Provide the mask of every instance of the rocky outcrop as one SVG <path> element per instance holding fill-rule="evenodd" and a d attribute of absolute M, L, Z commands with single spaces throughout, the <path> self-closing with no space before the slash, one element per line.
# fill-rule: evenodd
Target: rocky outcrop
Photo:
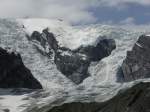
<path fill-rule="evenodd" d="M 54 55 L 54 61 L 56 65 L 58 70 L 62 72 L 65 76 L 72 80 L 74 83 L 78 84 L 82 82 L 83 80 L 89 76 L 88 69 L 89 66 L 92 61 L 99 61 L 103 58 L 109 56 L 111 53 L 116 47 L 115 41 L 112 39 L 103 39 L 98 41 L 97 45 L 93 46 L 84 46 L 86 47 L 81 46 L 81 47 L 75 50 L 72 50 L 68 48 L 62 47 L 60 47 L 54 35 L 47 30 L 49 29 L 44 29 L 42 33 L 40 34 L 39 32 L 35 31 L 31 36 L 31 40 L 37 40 L 41 45 L 45 49 L 46 49 L 46 45 L 49 45 L 49 51 L 50 53 L 52 49 L 55 54 Z"/>
<path fill-rule="evenodd" d="M 121 91 L 113 98 L 103 103 L 93 102 L 87 103 L 77 102 L 67 103 L 60 106 L 53 107 L 53 108 L 46 112 L 149 112 L 150 108 L 150 83 L 140 83 L 126 90 Z"/>
<path fill-rule="evenodd" d="M 61 71 L 61 72 L 75 83 L 78 84 L 82 82 L 83 80 L 89 76 L 88 69 L 90 62 L 90 60 L 84 55 L 78 53 L 74 53 L 71 51 L 67 50 L 65 51 L 57 52 L 55 56 L 55 60 L 54 61 L 57 66 L 57 69 Z"/>
<path fill-rule="evenodd" d="M 49 29 L 47 28 L 43 30 L 42 33 L 37 32 L 39 31 L 34 31 L 31 36 L 32 37 L 28 39 L 34 40 L 38 40 L 36 41 L 40 42 L 41 45 L 45 50 L 48 43 L 49 46 L 51 50 L 52 48 L 56 53 L 58 49 L 59 48 L 58 43 L 56 39 L 53 34 L 54 33 L 49 32 Z"/>
<path fill-rule="evenodd" d="M 54 35 L 52 34 L 54 33 L 49 32 L 49 30 L 48 29 L 44 29 L 42 34 L 44 38 L 44 36 L 45 36 L 49 46 L 51 46 L 49 47 L 55 51 L 53 52 L 58 52 L 56 51 L 60 48 L 59 47 L 58 43 Z"/>
<path fill-rule="evenodd" d="M 135 44 L 132 50 L 133 51 L 128 51 L 127 54 L 126 58 L 123 62 L 122 67 L 124 79 L 126 81 L 130 81 L 138 79 L 146 78 L 150 77 L 150 37 L 148 36 L 143 35 L 141 36 L 140 36 L 138 40 Z"/>
<path fill-rule="evenodd" d="M 1 48 L 0 49 L 0 88 L 21 88 L 38 89 L 42 89 L 42 87 L 40 83 L 35 79 L 28 68 L 24 65 L 21 57 L 20 54 L 18 54 L 14 52 L 8 52 L 8 51 Z"/>
<path fill-rule="evenodd" d="M 102 39 L 101 41 L 100 39 L 96 46 L 87 46 L 83 47 L 83 46 L 79 48 L 76 50 L 74 51 L 85 55 L 89 58 L 90 61 L 98 61 L 104 58 L 105 57 L 109 56 L 111 53 L 116 47 L 115 40 L 111 39 Z"/>

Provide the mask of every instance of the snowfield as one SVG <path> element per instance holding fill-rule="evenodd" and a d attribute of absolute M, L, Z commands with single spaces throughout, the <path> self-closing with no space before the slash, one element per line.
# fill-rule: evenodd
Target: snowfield
<path fill-rule="evenodd" d="M 72 26 L 69 24 L 59 20 L 37 19 L 19 19 L 15 20 L 11 19 L 0 19 L 0 47 L 6 48 L 10 48 L 20 53 L 26 66 L 30 69 L 33 75 L 40 81 L 44 88 L 44 90 L 31 92 L 21 95 L 17 94 L 12 91 L 9 91 L 5 94 L 1 95 L 0 91 L 0 107 L 6 109 L 10 109 L 10 112 L 39 112 L 35 110 L 44 106 L 49 105 L 49 109 L 50 108 L 55 105 L 59 105 L 65 102 L 78 101 L 97 101 L 101 102 L 107 100 L 115 95 L 120 89 L 132 86 L 135 83 L 139 81 L 123 84 L 117 82 L 118 76 L 116 75 L 118 69 L 121 65 L 123 60 L 126 56 L 126 51 L 132 49 L 132 47 L 135 43 L 140 35 L 144 33 L 148 34 L 149 32 L 143 31 L 145 30 L 139 31 L 132 30 L 128 31 L 127 28 L 115 26 L 104 25 L 96 24 L 98 25 L 80 26 Z M 40 45 L 39 43 L 31 42 L 26 38 L 26 34 L 31 35 L 33 31 L 37 31 L 41 32 L 45 28 L 49 28 L 49 31 L 53 33 L 61 46 L 67 47 L 71 49 L 76 49 L 81 46 L 96 45 L 97 40 L 102 38 L 106 38 L 115 39 L 117 46 L 117 48 L 113 51 L 111 55 L 103 59 L 99 62 L 95 62 L 90 65 L 89 71 L 91 76 L 84 80 L 84 82 L 79 85 L 76 85 L 58 71 L 52 59 L 47 58 L 47 57 L 40 54 L 37 50 L 34 45 Z"/>
<path fill-rule="evenodd" d="M 49 31 L 54 33 L 56 37 L 59 42 L 60 45 L 63 46 L 67 47 L 71 49 L 76 49 L 82 45 L 83 46 L 92 45 L 96 45 L 97 39 L 100 39 L 99 36 L 103 36 L 104 31 L 99 32 L 99 30 L 95 28 L 84 28 L 80 29 L 72 26 L 67 23 L 62 22 L 64 21 L 57 20 L 39 19 L 28 19 L 24 20 L 19 20 L 20 24 L 23 24 L 25 28 L 27 33 L 30 35 L 35 31 L 42 32 L 43 29 L 49 28 Z M 102 26 L 102 28 L 104 27 L 106 26 Z"/>

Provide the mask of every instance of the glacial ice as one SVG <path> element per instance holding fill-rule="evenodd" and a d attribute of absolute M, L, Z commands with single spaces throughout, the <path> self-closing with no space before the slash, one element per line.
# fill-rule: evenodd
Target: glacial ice
<path fill-rule="evenodd" d="M 15 95 L 15 93 L 10 90 L 9 95 L 0 95 L 4 99 L 0 100 L 0 107 L 5 108 L 9 108 L 13 112 L 17 112 L 28 111 L 35 107 L 39 108 L 43 106 L 50 105 L 52 106 L 62 104 L 60 103 L 75 101 L 100 101 L 98 102 L 104 101 L 110 98 L 116 94 L 120 89 L 132 86 L 131 85 L 139 81 L 122 84 L 117 82 L 117 73 L 118 69 L 121 65 L 123 60 L 126 56 L 126 51 L 131 49 L 137 40 L 140 35 L 147 32 L 143 31 L 127 30 L 127 28 L 117 26 L 101 25 L 101 24 L 85 26 L 72 26 L 67 23 L 58 20 L 38 19 L 19 19 L 15 20 L 5 19 L 0 19 L 0 46 L 4 48 L 8 48 L 9 47 L 16 50 L 17 52 L 21 53 L 23 60 L 25 64 L 31 71 L 36 78 L 41 82 L 44 87 L 44 90 L 27 93 L 23 95 Z M 96 44 L 96 40 L 99 39 L 99 36 L 105 36 L 108 38 L 115 39 L 117 47 L 111 54 L 111 55 L 105 58 L 98 62 L 91 63 L 89 70 L 91 76 L 84 80 L 83 84 L 76 85 L 67 78 L 57 70 L 56 66 L 53 61 L 53 59 L 50 59 L 45 56 L 41 55 L 36 49 L 34 45 L 38 43 L 28 41 L 25 34 L 31 35 L 32 32 L 36 30 L 41 32 L 44 28 L 48 27 L 50 31 L 54 33 L 61 46 L 69 47 L 71 49 L 75 49 L 81 46 L 94 45 Z"/>

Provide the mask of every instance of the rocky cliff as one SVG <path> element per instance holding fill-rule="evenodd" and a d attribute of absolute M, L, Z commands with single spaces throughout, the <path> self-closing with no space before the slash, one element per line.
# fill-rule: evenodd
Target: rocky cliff
<path fill-rule="evenodd" d="M 58 42 L 53 34 L 53 33 L 50 32 L 49 29 L 44 29 L 42 33 L 37 32 L 39 31 L 34 31 L 29 39 L 30 40 L 35 40 L 39 42 L 44 49 L 46 49 L 47 45 L 49 46 L 48 51 L 49 52 L 47 52 L 40 50 L 41 53 L 50 56 L 50 54 L 54 53 L 54 61 L 56 65 L 58 70 L 61 72 L 67 77 L 77 84 L 81 83 L 82 81 L 90 75 L 88 72 L 88 68 L 91 62 L 94 61 L 99 61 L 105 57 L 109 56 L 111 53 L 116 47 L 115 41 L 112 39 L 99 39 L 96 45 L 90 46 L 82 46 L 77 49 L 73 50 L 72 50 L 68 48 L 59 46 Z M 101 38 L 100 36 L 99 38 Z"/>
<path fill-rule="evenodd" d="M 22 61 L 21 55 L 17 53 L 13 52 L 9 52 L 9 51 L 2 48 L 0 48 L 0 88 L 21 88 L 38 89 L 42 89 L 42 85 L 34 78 L 30 70 L 26 67 L 25 66 Z"/>
<path fill-rule="evenodd" d="M 138 40 L 135 44 L 132 50 L 127 52 L 127 54 L 126 58 L 123 62 L 122 67 L 124 79 L 126 81 L 130 81 L 138 79 L 147 78 L 149 78 L 150 76 L 150 36 L 149 36 L 144 35 L 140 36 Z"/>

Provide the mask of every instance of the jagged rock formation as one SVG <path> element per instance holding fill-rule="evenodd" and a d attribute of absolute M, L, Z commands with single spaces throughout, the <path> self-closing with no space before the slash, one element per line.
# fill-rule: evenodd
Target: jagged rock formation
<path fill-rule="evenodd" d="M 112 39 L 105 39 L 99 40 L 98 44 L 94 46 L 84 46 L 86 47 L 81 46 L 81 47 L 75 50 L 72 50 L 68 48 L 62 47 L 60 47 L 54 35 L 47 30 L 49 29 L 44 29 L 42 33 L 41 34 L 35 30 L 32 34 L 30 39 L 33 40 L 37 40 L 45 50 L 46 48 L 46 46 L 49 45 L 49 52 L 47 52 L 47 54 L 51 54 L 52 50 L 51 52 L 52 49 L 55 54 L 54 57 L 54 61 L 57 67 L 57 69 L 61 71 L 61 72 L 75 83 L 78 84 L 82 82 L 83 80 L 89 76 L 88 69 L 89 66 L 92 61 L 99 61 L 103 58 L 109 56 L 111 53 L 116 47 L 115 41 Z M 42 54 L 44 54 L 43 52 Z"/>
<path fill-rule="evenodd" d="M 102 39 L 101 41 L 100 39 L 96 46 L 86 46 L 84 47 L 82 46 L 76 50 L 74 51 L 85 55 L 92 61 L 98 61 L 104 58 L 105 57 L 109 56 L 111 53 L 116 47 L 115 41 L 112 39 Z"/>
<path fill-rule="evenodd" d="M 66 50 L 68 51 L 57 52 L 55 56 L 55 60 L 54 61 L 57 66 L 58 71 L 59 70 L 70 79 L 77 84 L 81 83 L 83 80 L 89 76 L 88 72 L 88 68 L 90 63 L 90 60 L 85 56 L 78 53 L 74 53 L 71 51 L 70 51 Z"/>
<path fill-rule="evenodd" d="M 40 83 L 35 79 L 28 68 L 23 64 L 22 59 L 20 55 L 21 54 L 17 54 L 14 52 L 7 52 L 9 51 L 2 49 L 4 48 L 0 48 L 0 88 L 21 88 L 38 89 L 42 89 L 42 87 Z"/>
<path fill-rule="evenodd" d="M 134 86 L 133 87 L 126 90 L 121 91 L 113 98 L 108 101 L 107 101 L 103 103 L 94 102 L 86 103 L 76 102 L 64 104 L 63 105 L 54 107 L 48 111 L 46 112 L 149 112 L 150 108 L 150 84 L 149 82 L 147 83 L 140 83 Z"/>
<path fill-rule="evenodd" d="M 123 61 L 122 68 L 125 82 L 126 81 L 130 81 L 138 79 L 146 78 L 150 77 L 150 37 L 145 35 L 141 35 L 143 36 L 140 36 L 138 40 L 135 44 L 132 50 L 133 51 L 129 51 L 128 50 L 127 55 L 126 59 Z"/>

